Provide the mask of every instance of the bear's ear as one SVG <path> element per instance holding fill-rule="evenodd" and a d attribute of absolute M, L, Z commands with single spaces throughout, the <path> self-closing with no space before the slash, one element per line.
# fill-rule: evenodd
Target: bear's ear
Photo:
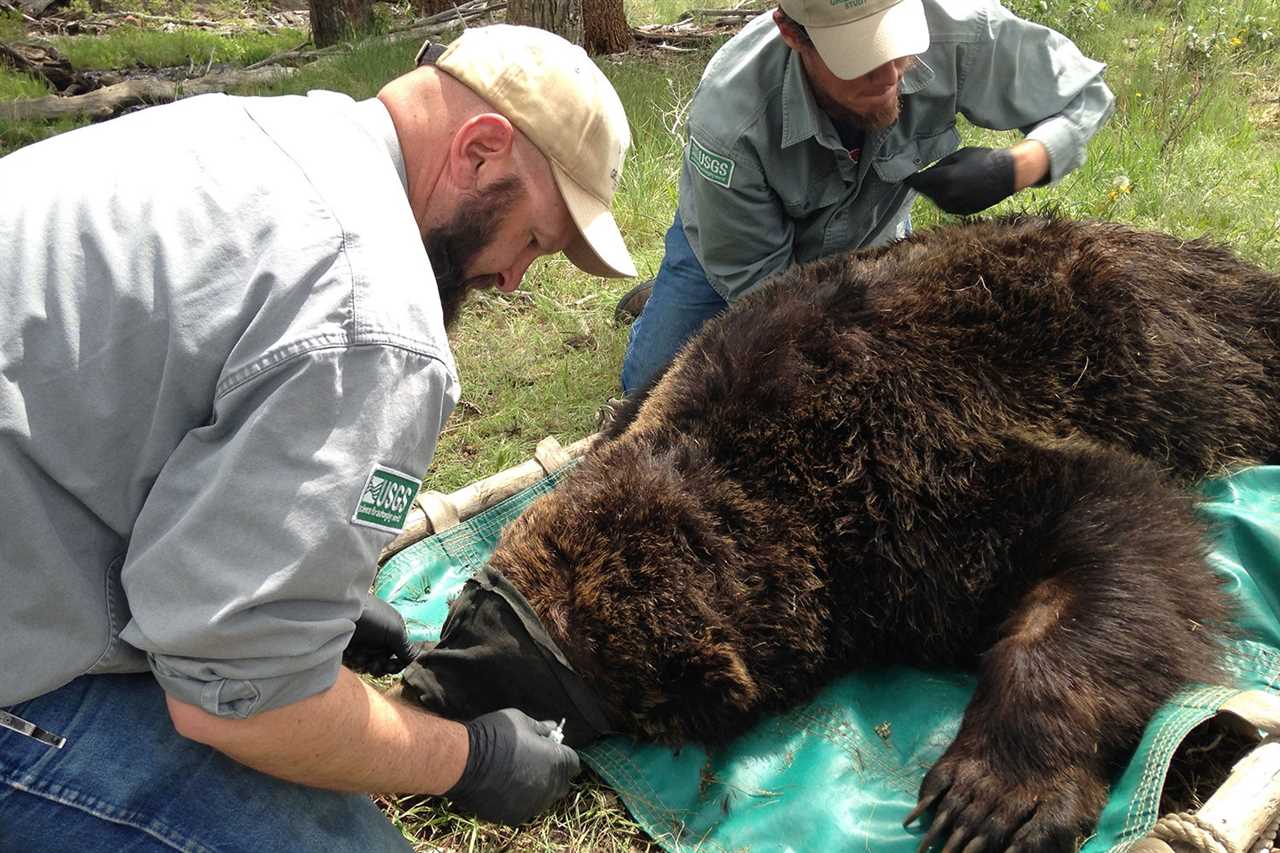
<path fill-rule="evenodd" d="M 681 737 L 707 742 L 723 741 L 724 732 L 739 729 L 743 718 L 752 714 L 760 696 L 760 690 L 743 656 L 744 651 L 728 638 L 715 638 L 712 630 L 703 630 L 698 636 L 685 635 L 662 656 L 658 663 L 657 676 L 660 680 L 653 709 L 655 732 L 668 740 L 674 731 Z"/>
<path fill-rule="evenodd" d="M 707 692 L 714 701 L 727 704 L 739 710 L 748 710 L 758 699 L 759 689 L 740 651 L 730 642 L 724 640 L 699 646 L 691 651 L 686 669 L 703 691 Z"/>

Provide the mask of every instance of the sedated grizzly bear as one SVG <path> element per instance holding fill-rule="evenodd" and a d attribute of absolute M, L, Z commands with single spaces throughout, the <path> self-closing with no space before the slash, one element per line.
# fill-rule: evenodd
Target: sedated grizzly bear
<path fill-rule="evenodd" d="M 1234 466 L 1271 460 L 1280 446 L 1280 279 L 1206 243 L 1108 224 L 1027 217 L 939 228 L 884 248 L 819 261 L 784 273 L 708 325 L 556 490 L 536 501 L 504 534 L 489 566 L 521 593 L 547 635 L 596 699 L 611 729 L 662 742 L 723 741 L 759 718 L 810 697 L 825 680 L 854 668 L 892 664 L 977 669 L 978 685 L 953 744 L 925 777 L 915 814 L 933 813 L 922 848 L 1058 851 L 1092 829 L 1112 771 L 1132 750 L 1152 713 L 1186 681 L 1217 679 L 1221 637 L 1230 622 L 1228 604 L 1205 561 L 1205 533 L 1185 486 Z M 537 675 L 512 670 L 508 678 L 487 678 L 470 698 L 464 672 L 433 701 L 443 712 L 538 705 Z M 434 652 L 413 667 L 429 683 Z"/>

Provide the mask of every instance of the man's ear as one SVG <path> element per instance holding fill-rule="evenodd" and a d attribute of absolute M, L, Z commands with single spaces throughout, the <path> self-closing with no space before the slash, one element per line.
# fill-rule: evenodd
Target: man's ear
<path fill-rule="evenodd" d="M 794 51 L 800 51 L 804 44 L 799 33 L 791 26 L 789 21 L 785 16 L 781 8 L 775 8 L 773 15 L 773 19 L 780 32 L 781 37 L 785 44 Z"/>
<path fill-rule="evenodd" d="M 483 113 L 471 117 L 461 125 L 454 135 L 450 148 L 450 170 L 455 185 L 466 190 L 474 189 L 485 176 L 486 170 L 496 173 L 504 173 L 509 170 L 509 163 L 512 156 L 516 132 L 508 119 L 497 113 Z"/>

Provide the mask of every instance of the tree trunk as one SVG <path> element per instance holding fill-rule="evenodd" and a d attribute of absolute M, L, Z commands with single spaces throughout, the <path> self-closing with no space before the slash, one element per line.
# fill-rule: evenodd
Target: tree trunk
<path fill-rule="evenodd" d="M 510 0 L 507 10 L 507 23 L 538 27 L 555 33 L 574 44 L 583 45 L 583 27 L 582 22 L 583 0 Z"/>
<path fill-rule="evenodd" d="M 630 48 L 632 40 L 622 0 L 582 0 L 583 11 L 584 47 L 590 55 L 612 54 L 626 51 Z"/>
<path fill-rule="evenodd" d="M 325 47 L 370 30 L 372 23 L 372 0 L 309 0 L 312 35 L 316 47 Z"/>

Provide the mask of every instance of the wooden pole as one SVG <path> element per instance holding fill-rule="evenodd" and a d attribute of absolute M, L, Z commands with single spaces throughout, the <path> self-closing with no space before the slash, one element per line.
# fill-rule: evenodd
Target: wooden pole
<path fill-rule="evenodd" d="M 1238 762 L 1227 779 L 1197 812 L 1199 823 L 1213 828 L 1215 835 L 1227 841 L 1230 849 L 1249 851 L 1280 812 L 1280 738 L 1269 738 Z"/>
<path fill-rule="evenodd" d="M 554 438 L 549 437 L 540 442 L 532 459 L 466 486 L 450 494 L 428 491 L 421 493 L 415 501 L 404 530 L 383 551 L 379 559 L 379 564 L 415 542 L 462 522 L 553 473 L 586 453 L 600 437 L 594 434 L 562 448 Z"/>
<path fill-rule="evenodd" d="M 1158 821 L 1148 836 L 1133 845 L 1133 853 L 1244 853 L 1258 849 L 1268 849 L 1280 820 L 1280 698 L 1262 691 L 1246 691 L 1234 696 L 1223 705 L 1221 713 L 1237 717 L 1240 724 L 1269 735 L 1233 767 L 1229 776 L 1197 812 L 1167 815 Z"/>

